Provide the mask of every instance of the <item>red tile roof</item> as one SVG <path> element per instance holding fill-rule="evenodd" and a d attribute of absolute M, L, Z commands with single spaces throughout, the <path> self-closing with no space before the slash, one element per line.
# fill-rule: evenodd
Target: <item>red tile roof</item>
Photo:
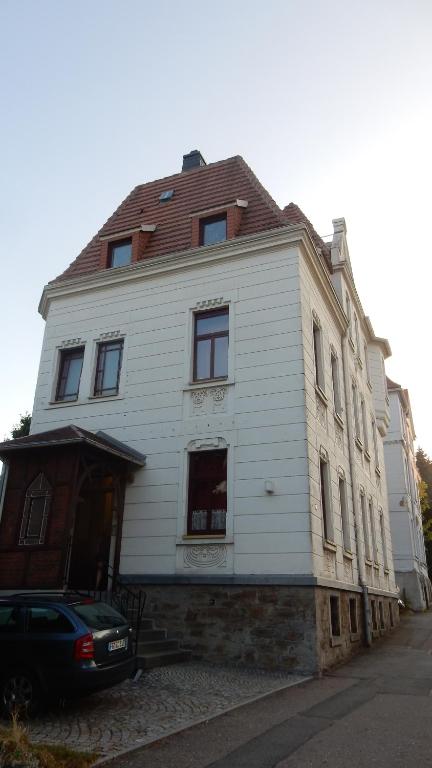
<path fill-rule="evenodd" d="M 389 390 L 394 389 L 401 389 L 401 385 L 396 383 L 393 381 L 387 376 L 386 375 L 387 387 Z"/>
<path fill-rule="evenodd" d="M 191 249 L 191 214 L 232 203 L 237 199 L 248 200 L 248 206 L 243 213 L 238 236 L 250 235 L 285 226 L 290 223 L 305 222 L 317 247 L 324 248 L 324 244 L 300 209 L 291 203 L 283 212 L 277 205 L 242 158 L 237 156 L 194 169 L 135 187 L 97 234 L 70 265 L 56 280 L 64 280 L 100 271 L 101 237 L 136 228 L 143 224 L 157 224 L 156 230 L 151 236 L 144 253 L 145 259 Z M 174 196 L 170 201 L 162 203 L 158 201 L 161 193 L 174 188 Z"/>

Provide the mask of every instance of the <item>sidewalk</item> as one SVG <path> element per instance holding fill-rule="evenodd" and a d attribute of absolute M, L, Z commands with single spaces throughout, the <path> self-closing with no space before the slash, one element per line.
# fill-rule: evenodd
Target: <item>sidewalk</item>
<path fill-rule="evenodd" d="M 407 616 L 395 633 L 328 676 L 271 695 L 254 703 L 236 709 L 209 722 L 190 729 L 110 762 L 109 768 L 227 768 L 348 768 L 429 768 L 432 764 L 432 613 Z"/>

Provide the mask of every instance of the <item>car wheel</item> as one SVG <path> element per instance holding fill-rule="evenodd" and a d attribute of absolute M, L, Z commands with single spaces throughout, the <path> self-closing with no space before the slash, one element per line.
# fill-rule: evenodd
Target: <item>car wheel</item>
<path fill-rule="evenodd" d="M 22 716 L 35 714 L 39 707 L 40 703 L 40 688 L 33 676 L 25 671 L 19 670 L 15 670 L 10 672 L 2 679 L 0 687 L 0 707 L 3 715 L 9 716 L 16 713 Z"/>

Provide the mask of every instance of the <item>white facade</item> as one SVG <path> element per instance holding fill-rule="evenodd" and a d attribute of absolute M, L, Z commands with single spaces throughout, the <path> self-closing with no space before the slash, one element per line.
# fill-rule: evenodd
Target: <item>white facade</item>
<path fill-rule="evenodd" d="M 389 420 L 382 360 L 389 352 L 388 343 L 375 337 L 361 307 L 351 274 L 343 220 L 336 220 L 332 252 L 334 274 L 330 276 L 304 225 L 290 226 L 253 236 L 247 236 L 122 268 L 88 275 L 46 287 L 41 306 L 46 325 L 32 421 L 32 434 L 72 423 L 95 432 L 100 429 L 147 456 L 146 466 L 135 475 L 126 492 L 121 551 L 120 573 L 127 576 L 192 575 L 197 573 L 217 577 L 272 576 L 358 591 L 365 585 L 378 594 L 395 594 L 382 440 Z M 227 524 L 224 536 L 191 536 L 186 532 L 188 452 L 227 448 Z M 225 381 L 192 384 L 193 314 L 212 307 L 229 307 L 229 373 Z M 114 338 L 125 339 L 118 396 L 92 397 L 97 343 Z M 54 402 L 60 351 L 77 345 L 86 346 L 78 399 L 71 403 Z M 320 461 L 327 466 L 326 531 L 323 525 Z M 340 413 L 335 413 L 331 355 L 336 359 L 340 391 Z M 313 337 L 318 327 L 323 380 L 317 385 Z M 357 428 L 353 408 L 353 383 L 357 392 L 359 413 Z M 346 496 L 342 515 L 339 478 L 345 484 Z"/>
<path fill-rule="evenodd" d="M 431 599 L 431 587 L 428 575 L 422 525 L 422 519 L 418 487 L 419 478 L 416 466 L 414 446 L 415 435 L 409 399 L 408 391 L 389 381 L 389 393 L 391 417 L 389 430 L 385 440 L 385 453 L 394 562 L 396 579 L 404 600 L 415 610 L 423 610 L 429 607 Z"/>

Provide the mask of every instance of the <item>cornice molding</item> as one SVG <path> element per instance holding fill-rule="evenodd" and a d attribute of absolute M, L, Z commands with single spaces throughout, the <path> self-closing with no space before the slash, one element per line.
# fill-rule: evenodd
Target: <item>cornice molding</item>
<path fill-rule="evenodd" d="M 111 287 L 139 282 L 147 278 L 165 274 L 174 274 L 217 263 L 221 263 L 237 258 L 246 258 L 251 255 L 261 254 L 281 250 L 286 247 L 302 247 L 302 251 L 318 280 L 329 305 L 343 328 L 347 328 L 347 319 L 332 284 L 322 257 L 317 251 L 305 225 L 301 223 L 281 227 L 261 233 L 225 241 L 217 244 L 159 256 L 120 268 L 103 270 L 62 281 L 50 283 L 44 287 L 38 310 L 46 321 L 51 301 L 57 298 L 82 294 Z"/>

